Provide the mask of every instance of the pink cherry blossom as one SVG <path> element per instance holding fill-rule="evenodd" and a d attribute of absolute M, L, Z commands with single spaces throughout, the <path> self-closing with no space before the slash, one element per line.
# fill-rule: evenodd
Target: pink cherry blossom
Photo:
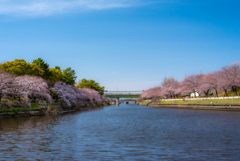
<path fill-rule="evenodd" d="M 49 92 L 47 82 L 46 84 L 45 80 L 40 77 L 32 76 L 24 75 L 26 76 L 20 76 L 15 78 L 14 83 L 15 85 L 18 89 L 18 93 L 25 98 L 26 102 L 30 104 L 30 102 L 29 97 L 32 96 L 37 98 L 41 98 L 46 100 L 49 102 L 51 102 L 52 98 L 51 97 L 48 93 Z"/>

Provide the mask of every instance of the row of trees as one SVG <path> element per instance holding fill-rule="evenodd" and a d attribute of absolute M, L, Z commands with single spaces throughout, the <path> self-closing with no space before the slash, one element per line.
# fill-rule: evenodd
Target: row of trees
<path fill-rule="evenodd" d="M 90 102 L 93 103 L 107 102 L 111 100 L 102 96 L 99 92 L 92 89 L 86 88 L 78 88 L 72 85 L 68 85 L 64 82 L 59 81 L 54 84 L 50 85 L 41 77 L 25 75 L 26 76 L 17 76 L 1 71 L 0 72 L 0 106 L 2 97 L 17 99 L 20 103 L 23 97 L 25 101 L 29 106 L 32 106 L 30 102 L 34 100 L 41 101 L 45 101 L 51 103 L 52 100 L 59 101 L 59 100 L 64 104 L 70 107 L 74 105 L 83 105 Z"/>
<path fill-rule="evenodd" d="M 53 82 L 61 81 L 64 82 L 69 85 L 75 85 L 75 82 L 77 77 L 74 69 L 73 71 L 70 67 L 66 69 L 62 70 L 61 69 L 58 65 L 54 68 L 50 68 L 49 65 L 43 59 L 39 58 L 30 63 L 29 63 L 22 59 L 17 59 L 13 61 L 8 61 L 0 65 L 0 69 L 8 73 L 13 74 L 17 76 L 22 76 L 26 75 L 42 77 L 45 80 Z"/>
<path fill-rule="evenodd" d="M 68 68 L 62 71 L 60 67 L 50 68 L 48 64 L 44 62 L 42 58 L 38 58 L 31 63 L 29 63 L 22 59 L 17 59 L 13 61 L 9 61 L 0 65 L 0 107 L 1 105 L 1 101 L 3 97 L 14 99 L 18 99 L 19 104 L 23 99 L 30 107 L 32 101 L 39 101 L 51 103 L 52 100 L 59 101 L 66 105 L 70 107 L 74 105 L 83 105 L 89 103 L 89 102 L 94 103 L 106 102 L 111 101 L 103 96 L 104 87 L 99 86 L 99 84 L 93 80 L 88 80 L 84 79 L 80 81 L 75 86 L 76 75 L 75 71 L 70 68 Z"/>
<path fill-rule="evenodd" d="M 75 85 L 77 77 L 74 69 L 73 71 L 70 67 L 68 68 L 63 70 L 58 66 L 54 67 L 56 68 L 51 68 L 50 69 L 49 64 L 47 64 L 43 59 L 40 58 L 33 60 L 33 63 L 29 63 L 22 59 L 17 59 L 13 61 L 7 61 L 6 63 L 0 64 L 0 69 L 8 73 L 18 76 L 22 76 L 26 75 L 35 76 L 41 77 L 49 83 L 50 82 L 56 83 L 56 82 L 60 81 L 64 82 L 68 85 Z M 104 87 L 101 87 L 98 83 L 93 80 L 81 79 L 76 85 L 79 88 L 90 88 L 98 91 L 102 96 L 104 92 Z"/>
<path fill-rule="evenodd" d="M 181 82 L 179 82 L 172 77 L 170 78 L 165 78 L 162 84 L 162 87 L 158 87 L 152 88 L 143 92 L 141 95 L 142 98 L 160 98 L 158 97 L 167 98 L 175 98 L 177 97 L 189 95 L 189 94 L 194 93 L 194 94 L 196 98 L 196 92 L 207 97 L 208 97 L 210 93 L 214 93 L 218 98 L 219 92 L 224 92 L 225 96 L 227 96 L 227 91 L 232 91 L 234 96 L 235 95 L 237 94 L 237 91 L 240 87 L 240 65 L 235 63 L 228 67 L 223 67 L 221 70 L 206 74 L 201 73 L 197 75 L 186 76 L 184 80 Z"/>

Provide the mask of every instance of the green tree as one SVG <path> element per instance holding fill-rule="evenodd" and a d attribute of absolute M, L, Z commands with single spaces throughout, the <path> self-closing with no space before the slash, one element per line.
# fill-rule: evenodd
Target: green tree
<path fill-rule="evenodd" d="M 104 90 L 105 88 L 103 85 L 102 87 L 98 84 L 100 83 L 98 83 L 93 80 L 81 79 L 83 80 L 79 81 L 76 85 L 76 87 L 81 88 L 89 88 L 93 89 L 97 91 L 102 95 L 104 94 Z"/>
<path fill-rule="evenodd" d="M 36 64 L 35 63 L 31 64 L 22 59 L 16 59 L 13 61 L 9 61 L 0 65 L 0 69 L 4 70 L 5 72 L 17 75 L 17 76 L 26 75 L 43 76 L 44 74 L 44 70 L 43 70 Z"/>
<path fill-rule="evenodd" d="M 55 69 L 61 70 L 62 69 L 58 66 L 55 66 Z"/>
<path fill-rule="evenodd" d="M 63 69 L 62 77 L 62 81 L 66 82 L 66 84 L 71 85 L 75 85 L 75 82 L 77 77 L 75 71 L 76 70 L 72 70 L 70 67 L 68 68 L 64 70 Z"/>
<path fill-rule="evenodd" d="M 51 73 L 51 76 L 49 78 L 50 81 L 55 82 L 62 80 L 63 76 L 63 74 L 60 68 L 61 67 L 56 66 L 55 68 L 51 68 L 49 69 Z"/>
<path fill-rule="evenodd" d="M 37 64 L 44 72 L 43 79 L 44 79 L 48 80 L 51 75 L 51 73 L 49 69 L 49 65 L 46 63 L 45 62 L 43 59 L 39 58 L 34 60 L 33 60 L 32 64 Z"/>

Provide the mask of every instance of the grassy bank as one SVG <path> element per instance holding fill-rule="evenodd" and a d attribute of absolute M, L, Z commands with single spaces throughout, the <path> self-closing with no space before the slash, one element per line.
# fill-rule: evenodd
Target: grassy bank
<path fill-rule="evenodd" d="M 147 104 L 151 102 L 152 101 L 143 101 L 141 103 L 143 104 Z"/>
<path fill-rule="evenodd" d="M 39 103 L 31 103 L 31 107 L 22 100 L 20 102 L 16 100 L 12 99 L 2 99 L 2 107 L 0 109 L 0 113 L 1 111 L 4 112 L 18 111 L 29 110 L 38 110 L 44 108 L 48 109 L 50 111 L 54 111 L 54 109 L 58 109 L 57 110 L 64 108 L 65 110 L 66 108 L 71 109 L 76 109 L 90 107 L 95 107 L 106 106 L 109 104 L 105 102 L 95 103 L 97 102 L 93 103 L 90 102 L 86 104 L 81 106 L 80 104 L 77 108 L 77 106 L 67 107 L 63 104 L 61 102 L 57 102 L 46 105 Z"/>
<path fill-rule="evenodd" d="M 202 100 L 189 100 L 185 101 L 181 100 L 171 101 L 160 101 L 160 104 L 171 104 L 169 103 L 178 104 L 184 104 L 188 102 L 190 104 L 211 104 L 212 101 L 214 104 L 218 104 L 219 102 L 219 104 L 232 103 L 240 103 L 240 99 L 204 99 Z M 157 103 L 159 102 L 154 102 Z"/>

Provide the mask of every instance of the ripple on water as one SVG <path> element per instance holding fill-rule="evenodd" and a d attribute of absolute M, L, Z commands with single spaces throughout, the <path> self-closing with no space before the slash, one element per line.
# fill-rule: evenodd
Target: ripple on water
<path fill-rule="evenodd" d="M 33 160 L 37 159 L 44 160 L 58 160 L 121 160 L 154 160 L 158 159 L 171 160 L 240 160 L 240 112 L 215 111 L 185 110 L 144 107 L 133 104 L 126 105 L 122 103 L 119 107 L 111 106 L 97 110 L 60 115 L 39 117 L 17 118 L 6 118 L 0 120 L 0 160 L 18 159 L 23 160 Z"/>

